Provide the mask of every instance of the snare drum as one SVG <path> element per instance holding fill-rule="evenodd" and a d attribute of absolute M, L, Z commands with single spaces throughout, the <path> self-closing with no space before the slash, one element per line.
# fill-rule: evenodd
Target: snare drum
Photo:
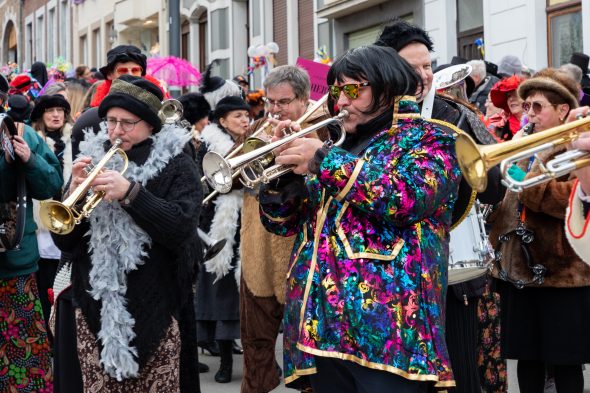
<path fill-rule="evenodd" d="M 466 218 L 454 229 L 450 232 L 448 279 L 448 284 L 451 285 L 471 280 L 484 275 L 493 259 L 494 252 L 485 230 L 485 222 L 481 211 L 479 202 L 476 200 Z"/>

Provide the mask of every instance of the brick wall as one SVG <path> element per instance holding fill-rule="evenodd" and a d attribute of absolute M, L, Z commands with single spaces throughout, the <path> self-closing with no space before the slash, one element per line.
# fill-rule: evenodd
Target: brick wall
<path fill-rule="evenodd" d="M 306 59 L 313 60 L 315 50 L 314 45 L 314 35 L 313 0 L 299 0 L 298 6 L 299 50 L 299 56 Z"/>
<path fill-rule="evenodd" d="M 287 25 L 287 7 L 286 0 L 273 0 L 273 36 L 274 40 L 279 46 L 279 53 L 276 55 L 277 65 L 284 65 L 288 63 L 287 46 L 287 36 L 288 32 Z"/>

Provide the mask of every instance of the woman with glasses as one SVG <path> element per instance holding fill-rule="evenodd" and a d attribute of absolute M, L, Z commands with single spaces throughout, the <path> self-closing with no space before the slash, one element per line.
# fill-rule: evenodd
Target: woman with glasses
<path fill-rule="evenodd" d="M 568 244 L 563 225 L 569 197 L 576 180 L 570 176 L 565 176 L 528 188 L 519 194 L 508 191 L 498 210 L 487 221 L 492 225 L 490 239 L 497 253 L 492 273 L 498 279 L 498 286 L 501 296 L 502 344 L 504 357 L 518 360 L 518 379 L 521 392 L 543 392 L 546 372 L 553 375 L 558 393 L 583 392 L 582 364 L 590 362 L 590 338 L 587 333 L 590 322 L 590 266 L 584 264 Z M 570 112 L 578 106 L 578 93 L 575 82 L 562 72 L 549 68 L 540 71 L 519 86 L 518 93 L 523 102 L 522 107 L 530 122 L 513 137 L 517 139 L 529 134 L 541 132 L 564 124 Z M 544 152 L 515 164 L 509 171 L 510 176 L 518 181 L 539 175 L 542 171 L 541 166 L 565 148 L 560 148 Z"/>
<path fill-rule="evenodd" d="M 485 114 L 488 118 L 487 124 L 489 130 L 502 140 L 508 140 L 512 139 L 513 135 L 522 128 L 521 123 L 524 113 L 522 105 L 522 101 L 517 92 L 518 87 L 525 79 L 518 75 L 514 75 L 499 81 L 492 87 L 489 94 L 492 105 L 502 111 L 498 114 Z"/>
<path fill-rule="evenodd" d="M 444 301 L 446 293 L 448 246 L 452 207 L 457 195 L 459 176 L 452 135 L 420 118 L 414 96 L 421 79 L 392 48 L 368 46 L 350 50 L 334 62 L 328 73 L 329 90 L 340 109 L 349 112 L 343 124 L 347 136 L 341 148 L 314 138 L 300 138 L 278 149 L 277 164 L 294 164 L 294 173 L 307 175 L 298 182 L 271 183 L 260 191 L 261 219 L 268 230 L 284 236 L 297 235 L 288 272 L 284 324 L 284 357 L 285 381 L 288 386 L 301 389 L 311 385 L 314 392 L 425 392 L 433 386 L 444 388 L 454 386 L 445 340 L 444 323 Z M 282 121 L 277 126 L 274 137 L 279 138 L 291 121 Z"/>
<path fill-rule="evenodd" d="M 66 98 L 60 94 L 42 95 L 35 101 L 35 105 L 31 113 L 31 127 L 39 134 L 56 156 L 59 161 L 64 179 L 69 179 L 71 173 L 72 163 L 71 125 L 69 122 L 70 106 Z M 41 302 L 46 323 L 49 322 L 51 304 L 48 294 L 48 289 L 53 287 L 53 283 L 61 254 L 60 250 L 56 247 L 51 238 L 50 233 L 43 225 L 38 215 L 39 209 L 39 201 L 34 200 L 34 206 L 35 220 L 38 226 L 37 236 L 40 258 L 39 262 L 38 283 Z M 61 200 L 61 191 L 53 196 L 57 200 Z"/>
<path fill-rule="evenodd" d="M 195 230 L 201 206 L 202 192 L 196 166 L 184 149 L 192 136 L 188 130 L 172 125 L 162 125 L 158 113 L 162 106 L 162 93 L 158 87 L 145 79 L 127 75 L 113 81 L 110 91 L 97 110 L 104 121 L 98 134 L 88 130 L 80 146 L 81 154 L 72 167 L 72 175 L 67 194 L 74 192 L 87 177 L 87 166 L 100 160 L 118 139 L 128 158 L 129 166 L 123 176 L 117 169 L 123 163 L 117 154 L 111 162 L 91 183 L 93 192 L 104 192 L 104 199 L 70 234 L 52 236 L 58 247 L 72 256 L 72 289 L 75 308 L 75 338 L 84 391 L 132 392 L 160 391 L 164 385 L 166 391 L 194 392 L 198 384 L 194 314 L 185 312 L 192 309 L 193 296 L 192 287 L 198 241 Z M 73 384 L 77 382 L 73 374 L 64 384 Z"/>
<path fill-rule="evenodd" d="M 198 276 L 196 312 L 197 326 L 197 337 L 201 343 L 217 343 L 220 357 L 220 366 L 214 378 L 217 383 L 228 383 L 232 381 L 233 358 L 233 340 L 240 338 L 239 287 L 241 268 L 239 249 L 240 245 L 240 220 L 243 201 L 243 191 L 241 187 L 234 187 L 230 193 L 219 195 L 205 206 L 201 216 L 200 227 L 213 242 L 225 238 L 227 242 L 221 251 L 214 257 L 204 263 Z M 242 143 L 249 128 L 249 107 L 241 97 L 227 96 L 219 101 L 212 114 L 212 122 L 203 129 L 201 136 L 206 145 L 208 151 L 214 151 L 224 156 L 234 149 L 236 145 Z M 206 346 L 210 351 L 212 347 Z"/>

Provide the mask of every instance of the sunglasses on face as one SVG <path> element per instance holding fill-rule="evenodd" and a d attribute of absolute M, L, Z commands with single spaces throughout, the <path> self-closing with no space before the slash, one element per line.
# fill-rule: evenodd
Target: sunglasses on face
<path fill-rule="evenodd" d="M 554 106 L 556 106 L 550 103 L 548 104 L 544 104 L 540 102 L 534 101 L 536 102 L 528 102 L 526 101 L 522 103 L 522 107 L 525 112 L 529 112 L 529 111 L 532 107 L 534 114 L 539 114 L 545 107 Z"/>
<path fill-rule="evenodd" d="M 371 86 L 369 82 L 363 82 L 361 83 L 354 83 L 346 84 L 341 86 L 333 85 L 329 85 L 329 92 L 332 97 L 336 100 L 338 100 L 342 91 L 348 99 L 357 99 L 359 95 L 359 91 L 361 87 Z"/>
<path fill-rule="evenodd" d="M 130 74 L 136 76 L 141 76 L 142 71 L 143 71 L 142 67 L 137 66 L 131 67 L 126 67 L 122 66 L 116 68 L 117 73 L 121 75 L 124 74 Z"/>

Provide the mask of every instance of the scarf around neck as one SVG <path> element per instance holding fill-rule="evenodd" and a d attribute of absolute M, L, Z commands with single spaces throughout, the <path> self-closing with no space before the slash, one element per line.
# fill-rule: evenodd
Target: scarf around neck
<path fill-rule="evenodd" d="M 116 200 L 111 203 L 100 203 L 90 217 L 89 248 L 91 267 L 89 275 L 90 296 L 101 303 L 99 340 L 102 344 L 100 362 L 108 374 L 119 381 L 129 377 L 138 377 L 137 349 L 129 344 L 135 337 L 134 328 L 135 320 L 126 307 L 127 274 L 143 265 L 152 243 L 150 236 L 142 229 L 120 205 Z M 144 186 L 159 174 L 174 157 L 181 153 L 184 147 L 191 138 L 189 131 L 172 126 L 164 126 L 161 131 L 151 136 L 152 148 L 145 162 L 141 166 L 130 160 L 125 177 Z M 109 140 L 105 126 L 101 123 L 101 130 L 95 135 L 91 130 L 85 131 L 85 140 L 79 144 L 82 155 L 91 157 L 96 162 L 105 155 L 104 143 Z M 113 169 L 121 166 L 122 160 L 119 155 L 115 155 L 108 166 Z"/>

